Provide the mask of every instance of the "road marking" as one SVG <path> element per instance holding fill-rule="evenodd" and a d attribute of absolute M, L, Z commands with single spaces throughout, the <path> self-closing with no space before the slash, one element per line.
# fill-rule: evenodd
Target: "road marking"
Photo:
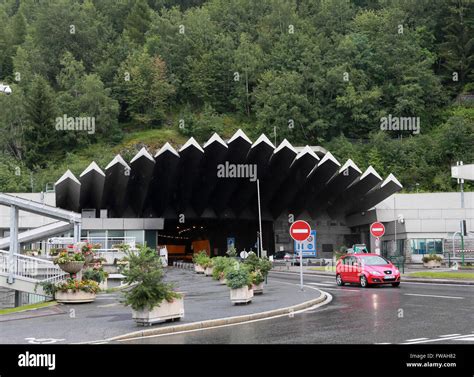
<path fill-rule="evenodd" d="M 464 297 L 454 296 L 449 296 L 433 295 L 417 294 L 405 293 L 404 295 L 414 296 L 425 297 L 443 298 L 454 299 L 464 299 Z"/>
<path fill-rule="evenodd" d="M 472 337 L 468 338 L 470 337 L 466 338 L 458 339 L 461 341 L 474 341 L 474 337 Z"/>
<path fill-rule="evenodd" d="M 440 338 L 424 340 L 408 342 L 409 343 L 400 343 L 403 344 L 411 344 L 426 343 L 443 341 L 450 340 L 461 340 L 464 338 L 468 338 L 472 337 L 472 334 L 468 334 L 470 335 L 457 336 Z"/>
<path fill-rule="evenodd" d="M 103 308 L 116 306 L 119 304 L 117 303 L 111 303 L 113 304 L 100 305 L 96 306 L 99 308 Z"/>
<path fill-rule="evenodd" d="M 329 286 L 334 286 L 334 283 L 320 283 L 313 282 L 309 283 L 306 284 L 316 285 Z"/>
<path fill-rule="evenodd" d="M 47 338 L 26 338 L 24 339 L 29 341 L 27 342 L 30 344 L 52 344 L 58 342 L 63 341 L 66 339 Z"/>
<path fill-rule="evenodd" d="M 390 344 L 392 344 L 387 342 L 383 342 L 381 343 L 374 343 L 379 345 L 383 345 L 386 344 L 384 345 Z"/>
<path fill-rule="evenodd" d="M 405 341 L 407 342 L 415 342 L 420 341 L 427 340 L 430 338 L 414 338 L 416 339 L 411 339 Z"/>
<path fill-rule="evenodd" d="M 441 335 L 438 337 L 448 337 L 455 336 L 459 336 L 462 334 L 447 334 L 445 335 Z"/>

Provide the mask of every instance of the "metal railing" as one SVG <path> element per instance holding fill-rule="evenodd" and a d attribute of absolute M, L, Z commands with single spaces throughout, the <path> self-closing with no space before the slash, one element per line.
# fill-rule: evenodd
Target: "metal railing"
<path fill-rule="evenodd" d="M 19 254 L 14 254 L 13 262 L 9 260 L 10 256 L 7 251 L 0 250 L 0 274 L 8 276 L 12 268 L 14 277 L 20 278 L 25 281 L 29 281 L 33 283 L 50 282 L 55 282 L 63 280 L 69 275 L 63 271 L 56 265 L 52 261 Z"/>

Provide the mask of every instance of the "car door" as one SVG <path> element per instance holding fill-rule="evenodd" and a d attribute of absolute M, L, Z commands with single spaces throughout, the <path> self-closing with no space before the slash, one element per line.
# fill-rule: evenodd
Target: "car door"
<path fill-rule="evenodd" d="M 346 258 L 345 273 L 345 277 L 344 281 L 349 282 L 353 282 L 357 281 L 355 277 L 356 273 L 354 263 L 356 262 L 356 258 L 352 256 Z"/>
<path fill-rule="evenodd" d="M 338 269 L 338 273 L 339 273 L 343 282 L 347 282 L 347 276 L 348 264 L 347 264 L 350 257 L 346 256 L 347 257 L 342 257 L 340 260 L 340 264 Z"/>

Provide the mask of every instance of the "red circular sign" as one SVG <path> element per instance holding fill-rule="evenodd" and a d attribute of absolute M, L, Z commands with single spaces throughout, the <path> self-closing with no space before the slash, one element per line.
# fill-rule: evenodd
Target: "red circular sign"
<path fill-rule="evenodd" d="M 296 241 L 303 241 L 307 239 L 310 235 L 311 230 L 310 226 L 306 221 L 298 220 L 293 223 L 290 228 L 290 236 Z"/>
<path fill-rule="evenodd" d="M 375 237 L 381 237 L 384 235 L 385 231 L 385 227 L 382 223 L 378 222 L 374 222 L 376 223 L 372 223 L 370 227 L 370 233 Z"/>

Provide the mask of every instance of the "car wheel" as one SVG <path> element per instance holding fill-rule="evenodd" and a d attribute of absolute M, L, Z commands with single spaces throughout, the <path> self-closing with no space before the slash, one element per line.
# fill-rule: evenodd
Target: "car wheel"
<path fill-rule="evenodd" d="M 399 287 L 400 283 L 401 282 L 395 282 L 397 283 L 392 283 L 392 286 L 395 287 Z"/>
<path fill-rule="evenodd" d="M 366 288 L 370 285 L 369 284 L 366 277 L 364 276 L 366 275 L 362 275 L 360 278 L 360 284 L 362 288 Z"/>
<path fill-rule="evenodd" d="M 337 274 L 336 278 L 336 282 L 338 286 L 344 286 L 345 283 L 342 280 L 342 278 L 340 274 Z"/>

